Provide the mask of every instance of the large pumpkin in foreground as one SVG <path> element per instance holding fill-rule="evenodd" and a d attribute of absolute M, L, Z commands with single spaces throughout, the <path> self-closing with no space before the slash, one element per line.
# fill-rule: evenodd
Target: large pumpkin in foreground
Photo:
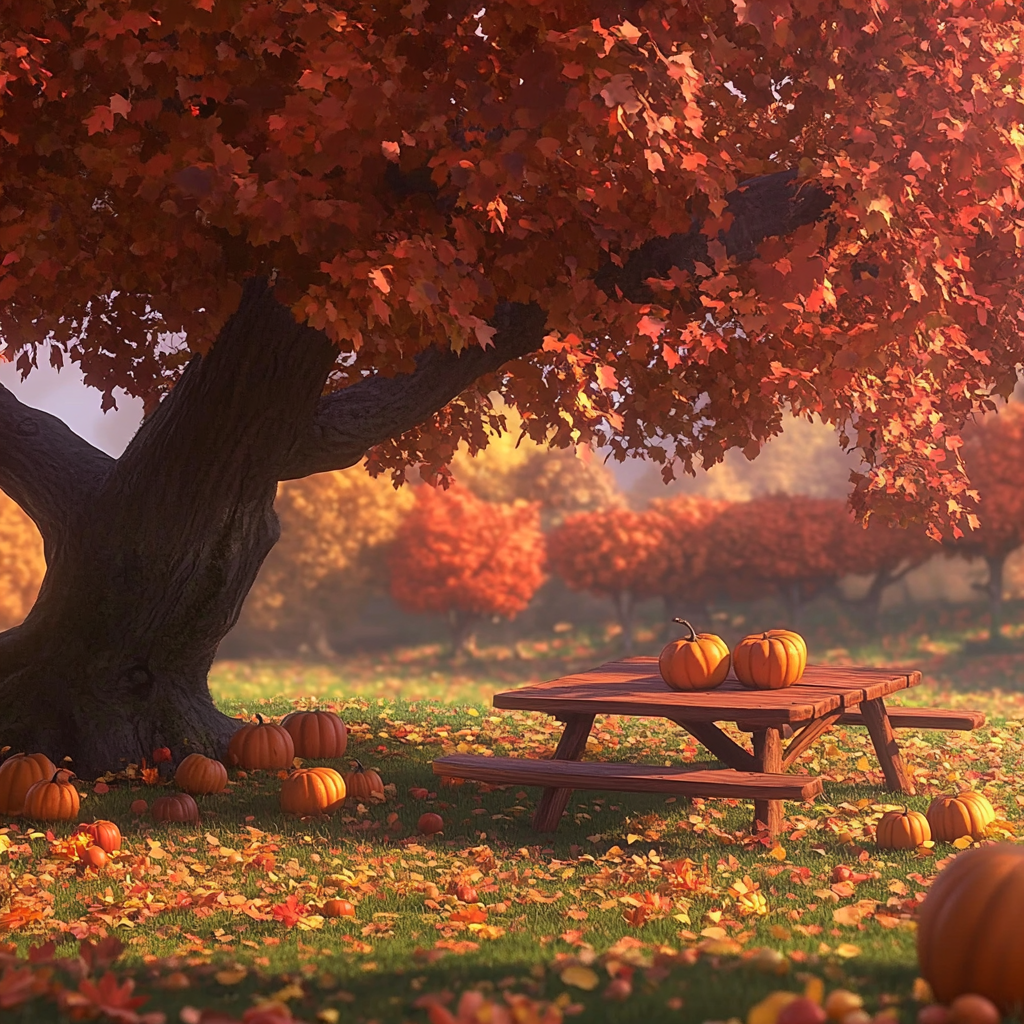
<path fill-rule="evenodd" d="M 0 765 L 0 815 L 20 815 L 23 811 L 25 797 L 30 787 L 36 783 L 53 778 L 58 769 L 44 754 L 38 753 L 29 755 L 20 753 L 9 758 Z"/>
<path fill-rule="evenodd" d="M 945 1004 L 962 994 L 971 993 L 987 997 L 1005 1014 L 1018 1012 L 1024 1001 L 1024 847 L 1000 843 L 963 852 L 937 876 L 918 912 L 917 945 L 921 976 L 928 981 L 937 1000 Z"/>
<path fill-rule="evenodd" d="M 941 796 L 934 799 L 928 808 L 927 815 L 933 838 L 937 841 L 951 842 L 969 834 L 975 840 L 985 837 L 988 825 L 995 819 L 995 812 L 988 800 L 981 794 L 974 792 L 967 792 L 952 796 Z"/>
<path fill-rule="evenodd" d="M 289 714 L 283 719 L 281 724 L 292 737 L 295 753 L 299 757 L 310 759 L 331 759 L 340 758 L 345 752 L 347 745 L 347 728 L 343 720 L 336 714 L 324 711 L 298 711 Z"/>
<path fill-rule="evenodd" d="M 340 806 L 346 797 L 346 784 L 341 774 L 334 769 L 326 767 L 317 767 L 308 769 L 299 769 L 291 773 L 282 785 L 280 793 L 280 806 L 285 812 L 303 816 L 334 813 Z"/>
<path fill-rule="evenodd" d="M 792 685 L 800 679 L 806 666 L 807 650 L 805 640 L 798 634 L 788 630 L 769 630 L 744 637 L 737 645 L 733 652 L 733 668 L 738 680 L 745 686 L 761 689 L 780 689 Z"/>
<path fill-rule="evenodd" d="M 228 749 L 228 759 L 231 764 L 247 769 L 285 769 L 291 767 L 295 754 L 293 741 L 291 735 L 279 725 L 264 722 L 261 716 L 257 715 L 257 723 L 247 723 L 235 732 L 230 739 Z"/>
<path fill-rule="evenodd" d="M 722 683 L 728 674 L 731 661 L 729 648 L 721 637 L 708 633 L 696 633 L 691 624 L 685 620 L 678 618 L 674 620 L 685 627 L 689 635 L 671 642 L 664 647 L 659 658 L 659 671 L 664 681 L 672 688 L 679 691 L 701 691 L 713 689 Z"/>

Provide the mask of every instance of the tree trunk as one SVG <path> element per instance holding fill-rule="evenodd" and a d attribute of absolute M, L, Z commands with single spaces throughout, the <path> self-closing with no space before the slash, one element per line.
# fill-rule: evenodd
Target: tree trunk
<path fill-rule="evenodd" d="M 1006 551 L 995 555 L 986 555 L 985 559 L 989 572 L 987 586 L 990 608 L 990 633 L 989 642 L 991 646 L 996 647 L 1003 644 L 1001 629 L 1003 622 L 1003 607 L 1004 573 L 1005 562 L 1010 552 Z"/>
<path fill-rule="evenodd" d="M 799 630 L 801 622 L 803 603 L 801 585 L 799 582 L 791 582 L 785 589 L 787 609 L 790 616 L 790 624 L 786 627 L 795 630 Z"/>
<path fill-rule="evenodd" d="M 614 600 L 618 622 L 622 629 L 622 652 L 628 656 L 632 655 L 634 647 L 633 624 L 632 620 L 634 604 L 633 594 L 627 592 L 620 591 L 615 593 Z"/>
<path fill-rule="evenodd" d="M 451 631 L 453 655 L 467 654 L 474 629 L 480 617 L 455 608 L 449 611 L 449 622 Z"/>
<path fill-rule="evenodd" d="M 311 651 L 325 661 L 331 661 L 337 659 L 337 654 L 330 641 L 327 616 L 320 608 L 310 611 L 307 623 L 308 646 Z"/>

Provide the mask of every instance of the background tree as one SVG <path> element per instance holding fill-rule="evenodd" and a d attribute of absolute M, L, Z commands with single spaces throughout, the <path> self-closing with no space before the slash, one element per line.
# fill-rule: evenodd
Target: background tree
<path fill-rule="evenodd" d="M 117 386 L 145 400 L 151 415 L 116 461 L 0 389 L 0 487 L 32 517 L 44 539 L 48 574 L 26 623 L 0 636 L 0 743 L 70 757 L 83 776 L 155 748 L 222 750 L 237 723 L 216 711 L 205 683 L 209 666 L 279 532 L 272 505 L 278 482 L 366 463 L 372 472 L 440 474 L 462 442 L 480 448 L 498 422 L 491 394 L 518 410 L 531 438 L 555 446 L 608 445 L 616 457 L 647 455 L 672 473 L 714 463 L 733 447 L 753 456 L 789 411 L 827 418 L 868 467 L 855 479 L 854 502 L 900 520 L 917 511 L 937 523 L 963 518 L 967 483 L 957 456 L 959 428 L 976 409 L 1011 391 L 1024 351 L 1019 325 L 1024 256 L 1015 229 L 1021 203 L 1018 138 L 1024 102 L 1013 88 L 1022 27 L 1014 6 L 972 7 L 969 32 L 960 0 L 901 6 L 891 17 L 867 0 L 812 0 L 797 6 L 656 0 L 640 5 L 518 0 L 477 8 L 448 2 L 255 0 L 251 3 L 0 0 L 0 334 L 4 355 L 29 373 L 40 357 L 78 363 L 110 404 Z"/>
<path fill-rule="evenodd" d="M 32 520 L 12 501 L 0 492 L 0 630 L 8 629 L 22 622 L 35 601 L 45 570 L 42 540 Z"/>
<path fill-rule="evenodd" d="M 399 527 L 389 555 L 391 597 L 408 611 L 445 614 L 451 625 L 454 651 L 461 652 L 469 641 L 473 627 L 483 617 L 499 616 L 511 619 L 524 610 L 544 580 L 545 549 L 536 506 L 521 502 L 509 505 L 485 502 L 459 487 L 444 492 L 422 486 L 416 490 L 416 505 Z"/>
<path fill-rule="evenodd" d="M 244 607 L 238 628 L 250 635 L 266 634 L 292 646 L 303 643 L 323 658 L 335 657 L 330 637 L 334 625 L 349 615 L 370 590 L 386 590 L 386 550 L 416 500 L 408 488 L 397 490 L 385 478 L 373 478 L 358 469 L 317 475 L 279 485 L 275 508 L 281 522 L 281 539 L 264 563 Z"/>
<path fill-rule="evenodd" d="M 665 526 L 662 546 L 655 557 L 649 558 L 645 564 L 648 577 L 644 584 L 645 592 L 661 596 L 665 605 L 665 628 L 671 632 L 673 617 L 708 618 L 708 602 L 717 588 L 710 575 L 709 525 L 729 506 L 730 502 L 686 495 L 652 500 L 649 508 L 664 518 Z"/>
<path fill-rule="evenodd" d="M 1024 543 L 1024 406 L 1009 403 L 996 414 L 984 416 L 966 432 L 964 455 L 974 485 L 980 496 L 979 527 L 947 545 L 947 552 L 982 556 L 988 568 L 988 578 L 982 589 L 988 596 L 990 611 L 990 644 L 1000 644 L 1003 618 L 1004 570 L 1007 558 Z"/>
<path fill-rule="evenodd" d="M 799 627 L 801 608 L 806 599 L 834 585 L 840 577 L 854 570 L 841 543 L 842 533 L 850 519 L 844 502 L 831 499 L 815 499 L 802 496 L 769 496 L 730 505 L 708 524 L 706 533 L 709 555 L 709 572 L 720 585 L 735 596 L 778 592 L 788 607 L 791 628 Z"/>
<path fill-rule="evenodd" d="M 548 534 L 547 546 L 550 568 L 572 590 L 589 592 L 612 600 L 622 632 L 622 648 L 627 655 L 633 652 L 633 609 L 637 599 L 650 595 L 651 561 L 657 561 L 666 544 L 667 521 L 655 511 L 640 512 L 620 508 L 568 515 L 561 525 Z"/>

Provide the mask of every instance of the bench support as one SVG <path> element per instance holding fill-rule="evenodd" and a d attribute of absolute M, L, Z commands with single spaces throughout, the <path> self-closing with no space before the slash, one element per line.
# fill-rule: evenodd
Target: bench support
<path fill-rule="evenodd" d="M 781 728 L 769 727 L 753 733 L 754 755 L 758 763 L 757 771 L 772 774 L 781 774 L 783 770 L 783 762 Z M 765 828 L 772 839 L 776 838 L 782 828 L 783 816 L 783 803 L 779 800 L 770 800 L 756 799 L 754 806 L 754 819 L 753 830 L 757 832 L 759 823 Z"/>
<path fill-rule="evenodd" d="M 565 727 L 552 760 L 579 761 L 582 757 L 596 716 L 584 714 L 565 714 Z M 555 788 L 545 788 L 535 812 L 533 820 L 533 828 L 540 832 L 552 832 L 556 831 L 573 790 L 569 789 Z"/>

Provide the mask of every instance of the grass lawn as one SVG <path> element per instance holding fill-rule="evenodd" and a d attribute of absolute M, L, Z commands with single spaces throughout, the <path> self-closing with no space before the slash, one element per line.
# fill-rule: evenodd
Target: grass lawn
<path fill-rule="evenodd" d="M 278 811 L 276 774 L 233 772 L 226 794 L 202 798 L 200 827 L 162 827 L 129 807 L 168 790 L 144 783 L 134 768 L 99 785 L 82 783 L 82 819 L 109 818 L 120 824 L 127 848 L 97 874 L 84 875 L 59 854 L 69 829 L 17 820 L 0 831 L 0 1009 L 11 1024 L 104 1016 L 128 1023 L 155 1013 L 190 1024 L 239 1019 L 368 1022 L 445 1021 L 431 1001 L 455 1011 L 461 994 L 475 989 L 501 1005 L 517 1005 L 517 1024 L 559 1020 L 703 1022 L 745 1018 L 750 1007 L 771 990 L 846 987 L 862 995 L 868 1008 L 912 1020 L 923 992 L 916 980 L 913 910 L 953 846 L 900 855 L 876 851 L 872 824 L 890 803 L 863 728 L 836 728 L 804 755 L 804 769 L 824 777 L 827 796 L 812 805 L 787 804 L 787 835 L 773 847 L 749 836 L 750 804 L 625 794 L 576 793 L 557 835 L 540 837 L 529 826 L 537 792 L 477 785 L 440 786 L 430 770 L 430 759 L 453 750 L 546 755 L 558 736 L 544 716 L 490 710 L 493 690 L 595 664 L 615 654 L 602 638 L 569 633 L 451 665 L 436 647 L 360 656 L 322 667 L 285 663 L 219 663 L 211 682 L 216 698 L 228 713 L 276 716 L 317 701 L 340 712 L 350 726 L 349 754 L 379 769 L 389 789 L 384 804 L 350 806 L 327 820 L 294 820 Z M 907 695 L 907 701 L 978 707 L 989 715 L 989 726 L 972 734 L 900 733 L 921 794 L 905 802 L 923 811 L 931 796 L 967 785 L 985 792 L 999 811 L 996 834 L 1010 839 L 1021 826 L 1021 801 L 1014 782 L 1021 772 L 1024 653 L 968 654 L 972 629 L 924 626 L 871 648 L 810 635 L 818 659 L 922 666 L 932 683 Z M 703 760 L 705 753 L 688 735 L 664 722 L 599 719 L 588 751 L 601 758 L 658 762 Z M 324 919 L 319 905 L 337 895 L 355 904 L 355 917 Z M 428 809 L 444 817 L 443 834 L 419 837 L 415 822 Z M 501 1016 L 466 1009 L 459 1021 L 501 1024 Z M 869 876 L 857 884 L 834 880 L 841 863 Z M 133 980 L 137 1007 L 113 981 Z M 279 1006 L 256 1017 L 250 1008 L 267 1002 Z"/>

